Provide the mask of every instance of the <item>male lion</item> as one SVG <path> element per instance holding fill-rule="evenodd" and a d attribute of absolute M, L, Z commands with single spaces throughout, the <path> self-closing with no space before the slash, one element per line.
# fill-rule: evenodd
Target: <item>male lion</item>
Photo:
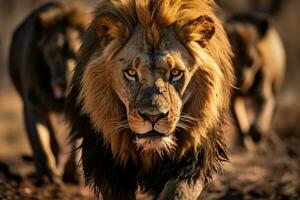
<path fill-rule="evenodd" d="M 239 141 L 242 146 L 245 141 L 252 141 L 256 143 L 260 141 L 263 136 L 267 134 L 270 129 L 275 107 L 275 99 L 283 80 L 285 68 L 285 52 L 282 42 L 278 33 L 272 24 L 269 18 L 263 15 L 241 14 L 231 17 L 227 24 L 228 34 L 235 55 L 233 62 L 237 79 L 237 88 L 233 96 L 232 112 L 237 123 L 239 131 Z M 248 138 L 252 140 L 243 140 Z"/>
<path fill-rule="evenodd" d="M 59 160 L 59 148 L 49 116 L 50 113 L 62 113 L 64 106 L 66 89 L 68 76 L 69 76 L 68 67 L 71 67 L 71 62 L 75 60 L 87 22 L 86 23 L 87 16 L 83 10 L 65 5 L 57 2 L 42 5 L 31 13 L 18 27 L 14 33 L 11 44 L 9 66 L 11 78 L 23 101 L 24 105 L 24 114 L 27 132 L 32 149 L 38 176 L 38 178 L 49 177 L 52 181 L 57 175 L 57 167 Z"/>
<path fill-rule="evenodd" d="M 135 199 L 137 188 L 152 195 L 153 199 L 197 199 L 204 185 L 214 172 L 221 170 L 221 161 L 227 159 L 222 130 L 226 113 L 229 107 L 230 93 L 233 82 L 232 68 L 230 60 L 231 52 L 227 38 L 219 19 L 214 15 L 215 5 L 212 0 L 102 0 L 95 12 L 95 16 L 84 38 L 67 101 L 67 117 L 70 122 L 72 130 L 71 136 L 73 139 L 82 138 L 82 163 L 86 182 L 94 188 L 97 195 L 101 192 L 104 200 Z"/>

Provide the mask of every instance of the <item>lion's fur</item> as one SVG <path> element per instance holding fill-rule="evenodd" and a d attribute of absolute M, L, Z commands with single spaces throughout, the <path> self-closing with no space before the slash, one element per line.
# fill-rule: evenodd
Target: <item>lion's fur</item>
<path fill-rule="evenodd" d="M 212 0 L 159 0 L 155 1 L 149 0 L 102 0 L 94 14 L 95 18 L 85 37 L 69 96 L 67 111 L 73 132 L 71 138 L 90 138 L 95 134 L 99 136 L 101 142 L 95 144 L 99 145 L 103 144 L 111 154 L 116 165 L 121 165 L 125 167 L 132 164 L 138 166 L 142 163 L 150 168 L 156 164 L 157 159 L 155 155 L 144 154 L 140 156 L 133 145 L 134 134 L 128 129 L 118 131 L 117 123 L 126 120 L 126 111 L 117 96 L 112 84 L 110 68 L 107 64 L 114 59 L 114 55 L 118 52 L 130 38 L 131 34 L 139 23 L 147 33 L 148 42 L 155 48 L 160 43 L 160 37 L 165 29 L 172 26 L 178 35 L 178 39 L 185 45 L 194 62 L 201 66 L 194 75 L 195 84 L 192 90 L 192 94 L 182 110 L 198 120 L 188 122 L 191 127 L 188 132 L 180 129 L 175 132 L 177 147 L 176 152 L 171 155 L 171 160 L 179 161 L 186 156 L 188 151 L 196 152 L 201 150 L 201 156 L 203 164 L 200 178 L 204 180 L 211 176 L 212 171 L 220 169 L 220 161 L 227 159 L 225 146 L 223 142 L 222 131 L 230 99 L 230 92 L 234 81 L 230 59 L 231 55 L 231 49 L 221 23 L 214 13 L 216 6 Z M 190 22 L 201 17 L 199 16 L 209 17 L 214 23 L 214 34 L 212 38 L 201 38 L 201 34 L 197 34 Z M 97 35 L 102 34 L 101 24 L 108 25 L 113 22 L 113 28 L 110 34 L 111 38 L 106 38 L 112 42 L 100 41 Z M 92 182 L 97 178 L 88 176 L 95 176 L 98 172 L 86 172 L 87 178 Z M 87 157 L 83 156 L 83 162 L 87 162 Z M 87 144 L 83 143 L 83 148 L 87 148 Z M 202 33 L 205 29 L 196 31 Z M 195 40 L 200 41 L 198 46 Z M 94 28 L 95 23 L 99 28 Z"/>

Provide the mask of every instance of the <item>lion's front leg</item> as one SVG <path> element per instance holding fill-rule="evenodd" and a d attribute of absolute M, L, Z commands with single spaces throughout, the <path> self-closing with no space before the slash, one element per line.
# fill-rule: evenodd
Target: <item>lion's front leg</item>
<path fill-rule="evenodd" d="M 200 195 L 204 187 L 204 185 L 202 181 L 199 177 L 196 181 L 182 180 L 184 181 L 176 180 L 172 180 L 166 183 L 166 184 L 163 190 L 160 195 L 159 194 L 158 200 L 196 200 Z"/>

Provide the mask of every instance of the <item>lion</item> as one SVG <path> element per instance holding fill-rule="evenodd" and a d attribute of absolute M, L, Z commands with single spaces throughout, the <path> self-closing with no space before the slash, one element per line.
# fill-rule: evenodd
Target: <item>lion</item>
<path fill-rule="evenodd" d="M 226 26 L 228 31 L 228 35 L 235 55 L 233 62 L 237 79 L 237 88 L 234 93 L 233 97 L 232 110 L 233 115 L 237 124 L 239 135 L 238 143 L 243 147 L 245 142 L 251 144 L 259 143 L 262 139 L 270 130 L 276 104 L 276 97 L 283 82 L 285 67 L 285 50 L 281 39 L 277 31 L 269 18 L 265 15 L 253 14 L 238 14 L 229 19 Z"/>
<path fill-rule="evenodd" d="M 59 148 L 54 129 L 50 119 L 50 113 L 62 113 L 64 109 L 64 105 L 69 76 L 74 65 L 83 34 L 87 26 L 88 15 L 85 10 L 68 6 L 58 2 L 50 2 L 42 5 L 30 13 L 14 32 L 11 43 L 9 61 L 9 68 L 11 79 L 23 101 L 25 122 L 28 136 L 32 149 L 38 178 L 42 180 L 48 179 L 52 181 L 58 178 Z M 68 166 L 77 162 L 69 160 Z M 68 168 L 67 173 L 72 174 Z"/>
<path fill-rule="evenodd" d="M 86 182 L 94 188 L 96 196 L 102 195 L 105 200 L 135 199 L 138 190 L 148 194 L 154 199 L 197 199 L 203 188 L 214 172 L 219 172 L 222 168 L 221 162 L 227 160 L 227 151 L 223 137 L 223 127 L 226 122 L 226 114 L 229 108 L 231 89 L 234 83 L 233 69 L 231 63 L 231 51 L 227 36 L 220 21 L 215 15 L 216 5 L 210 0 L 102 0 L 94 13 L 94 17 L 83 40 L 66 104 L 66 115 L 71 127 L 71 140 L 82 139 L 80 147 L 82 154 L 81 161 Z"/>

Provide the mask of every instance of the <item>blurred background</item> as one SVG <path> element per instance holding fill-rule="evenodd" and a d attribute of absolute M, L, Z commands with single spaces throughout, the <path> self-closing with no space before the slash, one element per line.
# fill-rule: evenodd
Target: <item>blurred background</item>
<path fill-rule="evenodd" d="M 222 9 L 220 12 L 223 17 L 235 13 L 259 11 L 271 14 L 274 20 L 275 25 L 283 40 L 287 54 L 287 65 L 285 80 L 281 91 L 277 99 L 278 103 L 274 122 L 272 128 L 272 134 L 276 135 L 270 144 L 258 148 L 255 152 L 239 153 L 232 153 L 231 162 L 226 164 L 226 169 L 223 176 L 217 177 L 202 195 L 201 199 L 300 199 L 300 105 L 299 101 L 300 97 L 300 25 L 300 0 L 272 0 L 279 5 L 271 8 L 269 7 L 271 0 L 217 0 Z M 22 115 L 22 105 L 19 97 L 12 86 L 7 73 L 7 59 L 12 34 L 17 25 L 38 5 L 48 1 L 40 0 L 0 0 L 0 199 L 94 199 L 89 191 L 83 190 L 78 186 L 62 186 L 65 187 L 46 186 L 42 188 L 36 188 L 31 182 L 29 174 L 33 169 L 33 163 L 24 163 L 22 156 L 31 154 L 24 127 Z M 78 2 L 88 5 L 92 8 L 96 5 L 97 0 L 65 0 L 65 2 L 72 3 Z"/>

